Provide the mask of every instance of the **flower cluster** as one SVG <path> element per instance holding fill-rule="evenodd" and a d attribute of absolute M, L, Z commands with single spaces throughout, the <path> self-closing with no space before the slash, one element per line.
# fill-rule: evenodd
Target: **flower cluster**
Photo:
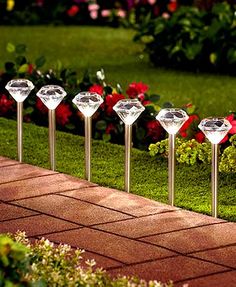
<path fill-rule="evenodd" d="M 119 23 L 134 24 L 145 18 L 147 14 L 149 14 L 154 17 L 161 15 L 164 17 L 168 17 L 177 9 L 178 5 L 177 0 L 159 0 L 161 1 L 153 0 L 122 0 L 112 1 L 90 0 L 64 0 L 58 1 L 42 0 L 26 1 L 24 5 L 20 5 L 16 0 L 7 0 L 0 4 L 0 9 L 4 15 L 0 20 L 0 24 L 21 24 L 25 20 L 27 24 L 36 24 L 52 22 L 67 24 L 74 24 L 79 23 L 88 24 L 93 23 L 104 24 L 104 23 L 115 26 L 119 25 Z"/>
<path fill-rule="evenodd" d="M 21 52 L 26 46 L 22 45 L 19 47 L 9 43 L 8 50 L 16 54 L 16 62 L 9 62 L 5 65 L 6 70 L 0 73 L 0 116 L 4 116 L 10 118 L 16 118 L 15 102 L 5 89 L 7 82 L 13 78 L 26 78 L 32 81 L 35 85 L 35 89 L 24 102 L 24 120 L 27 122 L 32 122 L 39 125 L 48 125 L 47 108 L 35 94 L 43 85 L 52 84 L 62 85 L 67 92 L 67 96 L 57 108 L 56 113 L 57 129 L 77 134 L 84 135 L 84 117 L 72 103 L 72 99 L 75 95 L 75 92 L 87 91 L 94 92 L 102 96 L 104 101 L 93 117 L 93 137 L 114 143 L 120 144 L 124 144 L 124 126 L 120 119 L 113 109 L 114 105 L 120 100 L 125 98 L 138 99 L 145 106 L 145 110 L 134 124 L 133 143 L 134 147 L 142 149 L 148 149 L 149 144 L 158 142 L 166 138 L 167 134 L 155 117 L 161 108 L 159 104 L 160 96 L 157 94 L 149 94 L 149 86 L 142 82 L 134 82 L 130 83 L 124 93 L 119 83 L 115 88 L 105 82 L 105 75 L 103 70 L 98 71 L 95 76 L 85 74 L 82 80 L 78 83 L 76 72 L 68 69 L 64 69 L 60 72 L 56 72 L 51 69 L 45 72 L 38 70 L 44 63 L 43 57 L 39 57 L 34 63 L 28 62 L 26 58 L 22 57 L 22 62 L 19 61 L 17 51 Z M 205 141 L 205 135 L 199 130 L 198 125 L 201 120 L 195 112 L 195 106 L 191 104 L 187 104 L 182 108 L 188 113 L 189 118 L 181 128 L 179 132 L 178 136 L 186 140 L 195 139 L 199 144 Z M 233 127 L 222 141 L 223 148 L 227 148 L 230 144 L 229 140 L 236 132 L 236 115 L 232 113 L 227 118 Z M 171 107 L 171 103 L 165 103 L 165 105 Z"/>

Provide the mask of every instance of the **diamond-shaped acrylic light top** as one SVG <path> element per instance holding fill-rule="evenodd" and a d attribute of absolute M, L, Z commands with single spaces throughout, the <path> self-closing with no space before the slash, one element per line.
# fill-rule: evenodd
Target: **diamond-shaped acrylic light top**
<path fill-rule="evenodd" d="M 93 92 L 80 92 L 82 93 L 77 94 L 73 100 L 72 101 L 77 107 L 82 114 L 86 117 L 90 117 L 96 112 L 99 107 L 103 102 L 103 101 L 102 97 L 98 94 Z"/>
<path fill-rule="evenodd" d="M 47 107 L 48 109 L 53 110 L 57 108 L 57 107 L 66 95 L 66 94 L 65 90 L 61 87 L 57 85 L 45 85 L 47 86 L 43 86 L 37 93 L 37 95 L 41 100 Z"/>
<path fill-rule="evenodd" d="M 229 121 L 224 118 L 206 118 L 201 121 L 199 125 L 200 130 L 202 131 L 211 143 L 215 144 L 219 144 L 223 138 L 227 135 L 228 132 L 232 127 Z"/>
<path fill-rule="evenodd" d="M 170 134 L 176 134 L 182 126 L 188 119 L 189 117 L 186 112 L 178 108 L 167 108 L 161 110 L 156 117 L 156 118 L 160 123 L 165 130 Z"/>
<path fill-rule="evenodd" d="M 16 79 L 9 81 L 5 87 L 14 99 L 18 102 L 23 102 L 34 88 L 34 86 L 32 82 L 26 79 Z"/>
<path fill-rule="evenodd" d="M 124 100 L 119 100 L 113 108 L 123 122 L 127 125 L 132 125 L 137 119 L 140 115 L 145 109 L 144 107 L 139 100 L 135 99 L 122 99 Z"/>

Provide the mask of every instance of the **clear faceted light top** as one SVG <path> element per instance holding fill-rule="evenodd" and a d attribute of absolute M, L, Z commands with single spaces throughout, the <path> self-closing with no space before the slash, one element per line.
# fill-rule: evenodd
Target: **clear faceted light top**
<path fill-rule="evenodd" d="M 45 85 L 47 86 L 43 86 L 38 92 L 37 95 L 41 100 L 47 107 L 49 109 L 53 110 L 57 108 L 57 107 L 66 95 L 66 94 L 65 90 L 61 87 L 57 85 Z"/>
<path fill-rule="evenodd" d="M 215 144 L 219 144 L 223 138 L 227 135 L 228 132 L 232 127 L 229 121 L 224 118 L 214 118 L 210 117 L 212 118 L 207 118 L 202 120 L 199 125 L 200 130 L 202 131 L 211 143 Z"/>
<path fill-rule="evenodd" d="M 125 99 L 117 102 L 115 106 L 113 108 L 116 112 L 122 121 L 127 125 L 132 125 L 137 119 L 140 115 L 145 109 L 144 107 L 139 100 L 135 99 Z"/>
<path fill-rule="evenodd" d="M 18 102 L 23 102 L 34 88 L 34 86 L 32 82 L 26 79 L 16 79 L 9 81 L 5 87 L 14 99 Z"/>
<path fill-rule="evenodd" d="M 103 102 L 103 101 L 102 97 L 98 94 L 93 92 L 80 92 L 82 93 L 77 94 L 73 100 L 72 101 L 77 107 L 82 114 L 86 117 L 90 117 L 96 112 L 99 107 Z"/>
<path fill-rule="evenodd" d="M 182 126 L 188 119 L 189 118 L 186 112 L 178 108 L 165 108 L 167 109 L 162 109 L 159 113 L 156 118 L 160 123 L 165 130 L 170 134 L 176 134 Z"/>

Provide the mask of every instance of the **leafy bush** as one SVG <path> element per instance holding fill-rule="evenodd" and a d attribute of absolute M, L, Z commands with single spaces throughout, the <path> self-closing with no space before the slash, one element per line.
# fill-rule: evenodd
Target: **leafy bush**
<path fill-rule="evenodd" d="M 18 232 L 14 235 L 0 235 L 0 287 L 21 287 L 25 286 L 36 287 L 56 286 L 60 287 L 93 286 L 104 286 L 123 287 L 127 286 L 140 287 L 170 287 L 174 284 L 165 284 L 155 281 L 146 282 L 135 277 L 119 277 L 112 279 L 103 269 L 95 268 L 96 263 L 93 259 L 82 264 L 82 255 L 83 251 L 79 249 L 74 250 L 68 245 L 64 244 L 60 244 L 56 246 L 48 240 L 43 238 L 37 241 L 33 244 L 26 238 L 24 232 Z"/>
<path fill-rule="evenodd" d="M 202 163 L 207 163 L 207 164 L 211 163 L 211 144 L 208 142 L 204 143 L 200 143 L 193 139 L 191 140 L 185 140 L 180 138 L 176 138 L 176 160 L 180 163 L 189 165 L 193 165 L 199 162 Z M 220 158 L 219 163 L 219 171 L 227 173 L 236 173 L 236 135 L 233 135 L 230 139 L 231 146 L 221 150 Z M 149 146 L 149 152 L 151 156 L 162 155 L 160 156 L 168 157 L 168 139 L 166 139 Z"/>
<path fill-rule="evenodd" d="M 146 45 L 146 50 L 150 57 L 151 62 L 158 66 L 164 66 L 174 68 L 196 71 L 209 71 L 235 74 L 236 69 L 236 25 L 235 10 L 227 2 L 218 3 L 213 6 L 211 11 L 206 12 L 195 7 L 180 7 L 170 18 L 162 17 L 145 21 L 140 27 L 135 37 L 135 40 L 142 40 Z"/>

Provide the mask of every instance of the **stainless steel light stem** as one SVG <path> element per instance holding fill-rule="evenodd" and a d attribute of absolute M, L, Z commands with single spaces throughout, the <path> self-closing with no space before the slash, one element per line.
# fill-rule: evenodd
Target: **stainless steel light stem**
<path fill-rule="evenodd" d="M 129 125 L 125 124 L 125 190 L 126 192 L 130 192 L 130 174 L 131 164 L 130 160 L 131 154 L 132 134 L 132 125 Z"/>
<path fill-rule="evenodd" d="M 55 109 L 49 109 L 48 113 L 49 121 L 49 144 L 50 162 L 50 167 L 53 172 L 56 168 L 55 159 L 55 125 L 56 127 L 55 118 Z"/>
<path fill-rule="evenodd" d="M 218 155 L 219 151 L 218 144 L 212 144 L 212 173 L 211 177 L 212 193 L 212 216 L 216 218 L 217 218 L 218 214 Z"/>
<path fill-rule="evenodd" d="M 23 148 L 23 143 L 22 136 L 23 132 L 22 128 L 23 118 L 23 102 L 17 102 L 17 143 L 18 161 L 21 162 L 22 162 Z"/>
<path fill-rule="evenodd" d="M 169 200 L 169 204 L 172 206 L 174 206 L 175 200 L 175 134 L 169 134 L 169 147 L 168 166 L 168 188 L 169 196 L 168 194 Z"/>
<path fill-rule="evenodd" d="M 85 176 L 86 180 L 91 181 L 91 140 L 92 132 L 91 134 L 92 124 L 92 118 L 90 117 L 85 117 Z"/>

